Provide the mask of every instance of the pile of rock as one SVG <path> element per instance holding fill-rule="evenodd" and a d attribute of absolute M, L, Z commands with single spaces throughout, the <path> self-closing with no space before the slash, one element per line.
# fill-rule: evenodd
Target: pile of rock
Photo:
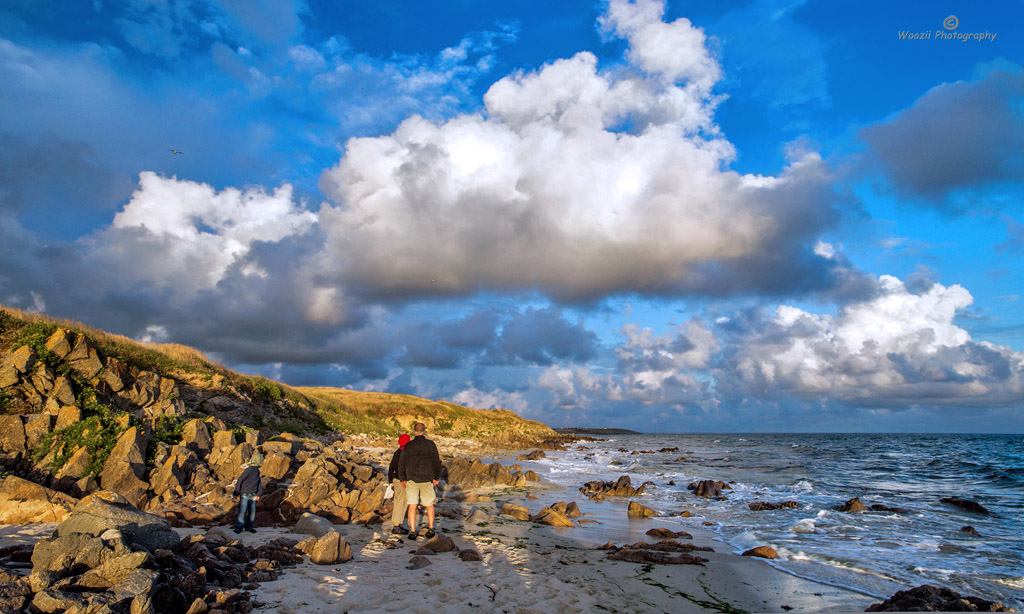
<path fill-rule="evenodd" d="M 524 487 L 529 482 L 540 482 L 540 476 L 533 471 L 516 470 L 496 462 L 485 464 L 478 460 L 469 460 L 458 456 L 445 461 L 448 472 L 448 483 L 467 489 L 494 486 Z"/>
<path fill-rule="evenodd" d="M 257 549 L 248 548 L 219 529 L 181 539 L 164 519 L 137 509 L 122 496 L 102 490 L 83 499 L 63 523 L 58 525 L 52 537 L 38 542 L 32 550 L 30 575 L 18 578 L 5 574 L 6 582 L 0 584 L 0 610 L 14 612 L 28 608 L 33 612 L 108 612 L 129 611 L 134 614 L 199 612 L 248 613 L 255 607 L 248 592 L 262 582 L 276 579 L 278 568 L 298 564 L 303 558 L 289 543 L 272 543 Z"/>
<path fill-rule="evenodd" d="M 1010 609 L 1001 603 L 989 601 L 975 596 L 963 596 L 950 589 L 929 585 L 924 585 L 911 589 L 897 592 L 894 596 L 880 603 L 874 603 L 865 610 L 870 612 L 889 611 L 944 611 L 967 612 L 1011 612 L 1016 610 Z"/>
<path fill-rule="evenodd" d="M 712 552 L 713 548 L 705 547 L 699 547 L 689 543 L 682 543 L 668 538 L 653 544 L 644 542 L 639 542 L 619 547 L 610 542 L 596 548 L 602 550 L 609 550 L 608 558 L 612 560 L 646 564 L 702 564 L 708 562 L 708 559 L 688 553 L 695 551 L 705 551 Z"/>
<path fill-rule="evenodd" d="M 587 495 L 589 499 L 599 501 L 611 496 L 624 497 L 630 497 L 642 495 L 648 485 L 653 485 L 654 483 L 650 481 L 645 482 L 638 487 L 634 488 L 628 475 L 622 475 L 615 482 L 591 481 L 586 483 L 579 489 L 581 493 Z"/>

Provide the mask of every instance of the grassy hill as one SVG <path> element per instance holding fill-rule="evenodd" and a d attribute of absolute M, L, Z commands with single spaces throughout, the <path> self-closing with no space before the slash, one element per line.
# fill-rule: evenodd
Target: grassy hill
<path fill-rule="evenodd" d="M 443 401 L 435 401 L 411 396 L 322 387 L 295 387 L 261 377 L 237 373 L 211 360 L 194 348 L 175 344 L 142 343 L 75 322 L 0 306 L 0 363 L 12 352 L 25 345 L 34 349 L 42 362 L 58 373 L 74 375 L 67 367 L 49 358 L 46 341 L 58 328 L 85 336 L 95 347 L 101 359 L 115 358 L 134 372 L 150 372 L 177 382 L 181 398 L 191 415 L 213 415 L 238 428 L 265 428 L 302 434 L 338 432 L 388 436 L 409 431 L 415 421 L 425 422 L 432 434 L 473 440 L 506 447 L 525 447 L 560 438 L 552 429 L 538 422 L 525 420 L 508 410 L 478 410 Z M 108 411 L 103 398 L 97 398 L 98 382 L 73 378 L 74 391 L 85 417 L 92 413 Z M 36 413 L 42 410 L 0 388 L 0 413 Z"/>

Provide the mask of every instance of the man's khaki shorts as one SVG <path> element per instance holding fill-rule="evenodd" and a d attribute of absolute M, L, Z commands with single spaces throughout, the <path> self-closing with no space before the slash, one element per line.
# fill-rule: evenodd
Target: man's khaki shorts
<path fill-rule="evenodd" d="M 407 481 L 406 488 L 407 504 L 412 505 L 421 504 L 425 506 L 433 505 L 436 501 L 436 496 L 432 482 L 421 482 Z"/>

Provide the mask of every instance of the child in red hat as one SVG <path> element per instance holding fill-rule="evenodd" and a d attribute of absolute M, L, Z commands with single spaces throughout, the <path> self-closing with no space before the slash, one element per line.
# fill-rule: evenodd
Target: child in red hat
<path fill-rule="evenodd" d="M 398 467 L 401 454 L 405 446 L 411 439 L 409 435 L 404 433 L 399 436 L 398 443 L 399 448 L 395 451 L 388 470 L 388 479 L 393 491 L 393 499 L 394 509 L 392 515 L 392 527 L 391 532 L 395 534 L 403 534 L 408 533 L 408 529 L 402 528 L 402 522 L 406 516 L 407 508 L 407 504 L 406 489 L 398 478 Z"/>

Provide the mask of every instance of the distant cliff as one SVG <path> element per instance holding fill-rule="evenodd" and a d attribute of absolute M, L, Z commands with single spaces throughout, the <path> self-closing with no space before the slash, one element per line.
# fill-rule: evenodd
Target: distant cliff
<path fill-rule="evenodd" d="M 552 429 L 557 433 L 565 435 L 611 435 L 634 434 L 643 434 L 639 432 L 626 429 L 614 428 L 599 428 L 577 427 L 571 427 L 569 428 L 560 428 Z"/>

